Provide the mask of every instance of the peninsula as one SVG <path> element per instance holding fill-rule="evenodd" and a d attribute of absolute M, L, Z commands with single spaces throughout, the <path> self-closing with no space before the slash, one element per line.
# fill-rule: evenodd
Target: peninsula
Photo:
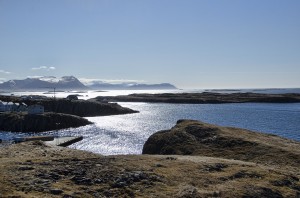
<path fill-rule="evenodd" d="M 116 103 L 105 103 L 97 101 L 85 100 L 71 100 L 63 98 L 55 98 L 29 99 L 12 96 L 0 96 L 0 100 L 8 102 L 24 103 L 28 105 L 32 105 L 36 104 L 44 106 L 45 112 L 51 112 L 68 114 L 80 116 L 84 117 L 101 116 L 116 115 L 132 113 L 137 113 L 137 111 L 121 106 Z"/>
<path fill-rule="evenodd" d="M 105 99 L 112 102 L 139 102 L 162 103 L 175 103 L 196 104 L 210 104 L 233 103 L 245 103 L 249 102 L 262 103 L 289 103 L 300 102 L 300 94 L 269 94 L 247 93 L 232 93 L 228 94 L 224 93 L 202 92 L 204 93 L 173 93 L 151 94 L 132 94 L 125 96 L 104 96 L 106 97 L 100 96 L 96 97 L 95 100 L 101 101 Z"/>
<path fill-rule="evenodd" d="M 37 114 L 30 114 L 26 112 L 9 111 L 5 112 L 0 112 L 0 131 L 23 132 L 39 132 L 53 130 L 57 130 L 66 128 L 83 126 L 91 123 L 86 119 L 81 117 L 101 116 L 114 115 L 133 113 L 138 112 L 131 109 L 123 107 L 115 103 L 106 103 L 95 101 L 60 99 L 45 98 L 37 99 L 29 99 L 11 96 L 0 96 L 1 101 L 9 102 L 13 104 L 25 104 L 29 106 L 33 105 L 38 105 L 43 107 L 45 112 Z"/>

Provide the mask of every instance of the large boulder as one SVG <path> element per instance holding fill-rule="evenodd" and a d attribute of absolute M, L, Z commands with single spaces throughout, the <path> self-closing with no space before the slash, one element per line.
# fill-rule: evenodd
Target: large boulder
<path fill-rule="evenodd" d="M 171 129 L 158 132 L 150 136 L 144 145 L 143 150 L 143 154 L 156 154 L 195 155 L 199 155 L 213 157 L 217 157 L 262 163 L 287 165 L 296 166 L 300 165 L 300 143 L 298 142 L 272 135 L 255 132 L 243 129 L 228 127 L 223 127 L 214 125 L 192 120 L 179 120 L 175 126 Z"/>

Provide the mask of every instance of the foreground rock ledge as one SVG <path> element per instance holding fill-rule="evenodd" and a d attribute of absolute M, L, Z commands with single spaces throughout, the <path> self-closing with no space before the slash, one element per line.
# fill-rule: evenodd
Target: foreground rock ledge
<path fill-rule="evenodd" d="M 0 131 L 26 132 L 39 132 L 52 130 L 56 130 L 73 127 L 78 127 L 87 125 L 93 123 L 82 117 L 67 114 L 57 113 L 47 112 L 49 113 L 38 114 L 34 115 L 25 113 L 0 113 Z"/>
<path fill-rule="evenodd" d="M 173 144 L 174 148 L 171 153 L 194 154 L 192 155 L 141 155 L 103 156 L 83 151 L 46 145 L 42 142 L 27 142 L 0 148 L 0 197 L 110 197 L 224 197 L 276 197 L 300 197 L 300 172 L 298 160 L 300 147 L 299 143 L 274 136 L 255 133 L 241 129 L 220 127 L 195 121 L 179 121 L 177 125 L 169 131 L 159 132 L 153 137 L 169 134 L 173 134 L 159 144 L 155 140 L 152 144 L 164 149 L 166 145 Z M 211 137 L 211 141 L 215 143 L 206 145 L 206 152 L 202 153 L 204 146 L 195 146 L 202 139 L 208 141 L 211 132 L 215 137 Z M 251 142 L 256 145 L 258 150 L 265 148 L 271 149 L 258 154 L 250 149 L 252 146 Z M 186 149 L 182 150 L 180 144 L 185 148 L 195 148 L 192 152 L 185 153 Z M 239 158 L 244 160 L 233 160 L 235 155 Z M 149 145 L 149 140 L 154 140 L 151 136 L 145 146 Z M 237 149 L 231 149 L 238 145 L 241 152 Z M 199 131 L 207 131 L 199 136 Z M 223 149 L 224 156 L 220 154 Z M 215 155 L 219 157 L 206 157 Z M 259 147 L 263 144 L 267 147 Z M 263 153 L 269 151 L 269 155 Z M 215 139 L 220 139 L 216 143 Z M 232 142 L 228 141 L 233 138 Z"/>
<path fill-rule="evenodd" d="M 279 168 L 242 161 L 200 156 L 139 155 L 111 156 L 102 156 L 78 150 L 49 146 L 41 142 L 27 142 L 0 149 L 0 197 L 105 197 L 273 197 L 296 197 L 300 192 L 299 171 L 284 167 Z"/>
<path fill-rule="evenodd" d="M 300 142 L 293 141 L 273 135 L 260 133 L 238 128 L 228 127 L 223 127 L 214 125 L 192 120 L 179 120 L 175 126 L 172 129 L 158 132 L 150 136 L 144 145 L 143 150 L 143 154 L 159 154 L 168 155 L 172 154 L 181 155 L 199 155 L 213 157 L 219 157 L 229 159 L 234 159 L 271 165 L 284 166 L 300 166 Z"/>

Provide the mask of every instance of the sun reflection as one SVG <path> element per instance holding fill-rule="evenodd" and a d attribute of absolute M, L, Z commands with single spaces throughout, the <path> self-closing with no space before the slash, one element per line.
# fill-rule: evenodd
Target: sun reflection
<path fill-rule="evenodd" d="M 121 105 L 136 110 L 140 111 L 140 113 L 132 114 L 97 117 L 87 117 L 93 124 L 77 128 L 72 128 L 61 130 L 39 133 L 38 135 L 82 136 L 85 138 L 81 141 L 69 147 L 84 150 L 105 155 L 128 154 L 141 154 L 143 146 L 148 137 L 155 132 L 173 127 L 178 119 L 192 119 L 225 126 L 239 127 L 257 131 L 271 133 L 293 139 L 300 140 L 300 134 L 296 132 L 300 130 L 300 112 L 296 110 L 300 108 L 300 104 L 249 104 L 224 104 L 220 105 L 206 104 L 199 105 L 189 104 L 169 104 L 131 103 L 121 103 Z M 5 133 L 6 137 L 16 136 L 15 133 Z M 19 135 L 28 135 L 28 133 Z"/>

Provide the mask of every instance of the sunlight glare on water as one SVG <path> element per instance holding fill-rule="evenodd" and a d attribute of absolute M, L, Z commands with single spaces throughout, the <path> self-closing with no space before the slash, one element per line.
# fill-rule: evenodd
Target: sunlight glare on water
<path fill-rule="evenodd" d="M 85 139 L 71 147 L 90 151 L 106 155 L 119 154 L 140 154 L 145 142 L 150 135 L 158 131 L 169 129 L 175 125 L 178 119 L 193 119 L 215 124 L 226 126 L 240 127 L 252 130 L 275 134 L 292 139 L 300 140 L 300 118 L 299 103 L 293 104 L 227 104 L 214 105 L 212 104 L 166 104 L 134 103 L 121 103 L 121 105 L 140 111 L 140 113 L 124 115 L 97 117 L 87 118 L 95 124 L 84 130 Z"/>
<path fill-rule="evenodd" d="M 232 104 L 175 104 L 153 103 L 118 103 L 122 106 L 140 111 L 140 113 L 98 117 L 88 117 L 86 118 L 94 123 L 83 127 L 54 131 L 33 134 L 33 133 L 16 134 L 14 133 L 0 132 L 0 138 L 8 139 L 15 136 L 38 135 L 80 136 L 84 137 L 82 141 L 72 145 L 69 147 L 88 151 L 105 155 L 128 154 L 141 154 L 144 143 L 150 135 L 158 131 L 169 129 L 175 125 L 177 120 L 182 119 L 192 119 L 223 126 L 229 126 L 236 127 L 273 134 L 300 141 L 300 103 L 278 104 L 256 103 Z"/>

